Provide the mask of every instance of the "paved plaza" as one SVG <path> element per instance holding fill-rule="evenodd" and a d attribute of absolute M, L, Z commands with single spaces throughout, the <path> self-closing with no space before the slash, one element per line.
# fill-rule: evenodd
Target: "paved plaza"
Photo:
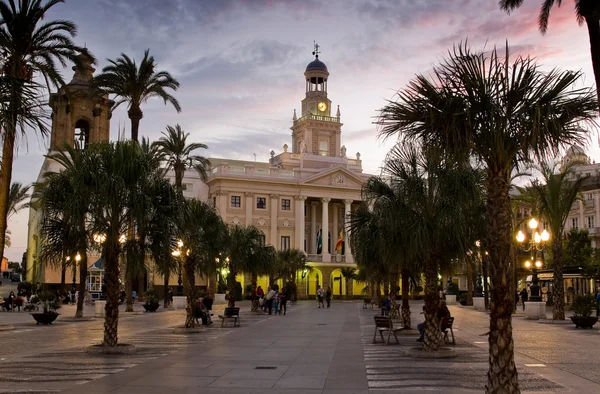
<path fill-rule="evenodd" d="M 455 318 L 456 358 L 448 360 L 413 359 L 405 355 L 405 350 L 416 345 L 416 330 L 399 334 L 400 344 L 373 344 L 373 316 L 378 310 L 362 308 L 362 303 L 334 302 L 331 309 L 316 309 L 316 302 L 300 302 L 290 306 L 286 317 L 249 313 L 249 303 L 242 302 L 241 328 L 220 327 L 219 321 L 198 334 L 178 334 L 172 329 L 183 323 L 184 311 L 164 311 L 153 314 L 135 314 L 119 320 L 120 342 L 136 344 L 136 352 L 128 355 L 105 356 L 86 353 L 86 347 L 102 339 L 102 319 L 80 322 L 58 322 L 48 327 L 36 326 L 25 313 L 0 313 L 0 324 L 9 319 L 14 319 L 15 330 L 0 332 L 0 393 L 143 393 L 320 394 L 415 393 L 420 392 L 459 393 L 482 392 L 487 370 L 487 343 L 485 337 L 488 315 L 466 307 L 454 306 L 450 310 Z M 572 325 L 543 323 L 516 317 L 514 323 L 517 362 L 522 390 L 526 392 L 587 393 L 600 392 L 600 366 L 594 362 L 596 349 L 600 348 L 599 330 L 576 330 Z M 412 304 L 414 326 L 421 321 L 421 304 L 417 302 Z"/>

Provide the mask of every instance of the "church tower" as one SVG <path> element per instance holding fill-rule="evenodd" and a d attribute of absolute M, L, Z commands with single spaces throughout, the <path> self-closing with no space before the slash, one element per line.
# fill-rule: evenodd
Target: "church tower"
<path fill-rule="evenodd" d="M 93 97 L 90 93 L 89 86 L 95 70 L 92 65 L 92 59 L 85 53 L 81 53 L 78 57 L 83 68 L 73 67 L 74 75 L 71 81 L 57 92 L 50 95 L 49 105 L 52 109 L 52 120 L 50 146 L 50 152 L 61 148 L 65 144 L 85 149 L 88 144 L 101 141 L 108 141 L 110 136 L 110 120 L 111 114 L 110 110 L 114 102 L 106 96 L 100 97 Z"/>
<path fill-rule="evenodd" d="M 319 45 L 315 43 L 314 60 L 308 64 L 304 73 L 306 92 L 301 104 L 301 116 L 298 118 L 294 110 L 294 123 L 291 129 L 292 135 L 293 153 L 302 153 L 334 157 L 342 156 L 341 147 L 341 127 L 339 105 L 335 116 L 331 116 L 331 102 L 327 95 L 329 73 L 326 65 L 319 58 Z"/>

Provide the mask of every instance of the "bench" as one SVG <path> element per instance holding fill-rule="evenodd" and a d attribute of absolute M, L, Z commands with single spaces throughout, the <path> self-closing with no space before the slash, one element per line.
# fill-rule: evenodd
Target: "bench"
<path fill-rule="evenodd" d="M 224 327 L 225 321 L 228 319 L 234 319 L 234 327 L 239 325 L 239 307 L 226 307 L 223 314 L 222 315 L 218 315 L 218 317 L 222 319 L 222 322 L 221 327 Z"/>
<path fill-rule="evenodd" d="M 373 343 L 376 343 L 377 333 L 378 331 L 381 337 L 381 338 L 384 343 L 389 344 L 390 339 L 392 333 L 399 345 L 399 341 L 396 333 L 404 329 L 402 328 L 394 328 L 393 324 L 392 319 L 386 316 L 374 316 L 375 326 L 375 330 L 374 334 Z M 388 333 L 387 340 L 384 339 L 383 334 L 384 330 Z"/>
<path fill-rule="evenodd" d="M 443 317 L 440 323 L 440 329 L 441 331 L 444 335 L 444 339 L 445 343 L 450 343 L 454 345 L 456 344 L 455 342 L 455 338 L 453 332 L 453 327 L 454 317 Z M 448 335 L 449 331 L 452 337 L 452 341 L 450 342 Z"/>

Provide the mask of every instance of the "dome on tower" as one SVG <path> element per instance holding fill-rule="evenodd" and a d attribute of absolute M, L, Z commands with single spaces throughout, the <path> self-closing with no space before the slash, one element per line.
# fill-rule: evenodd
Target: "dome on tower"
<path fill-rule="evenodd" d="M 308 64 L 306 68 L 306 72 L 311 71 L 318 71 L 316 70 L 322 71 L 326 71 L 327 73 L 327 66 L 321 61 L 317 58 Z"/>

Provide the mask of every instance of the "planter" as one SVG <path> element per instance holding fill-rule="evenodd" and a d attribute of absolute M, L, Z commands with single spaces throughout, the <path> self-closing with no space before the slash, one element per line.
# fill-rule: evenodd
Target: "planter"
<path fill-rule="evenodd" d="M 581 316 L 571 316 L 570 318 L 577 328 L 581 327 L 582 328 L 591 328 L 597 323 L 598 319 L 598 317 L 591 316 L 587 317 Z"/>
<path fill-rule="evenodd" d="M 156 312 L 156 311 L 159 307 L 159 303 L 154 303 L 156 304 L 142 304 L 146 312 Z"/>
<path fill-rule="evenodd" d="M 43 312 L 38 312 L 34 313 L 31 313 L 31 314 L 38 325 L 40 324 L 49 325 L 56 320 L 59 315 L 58 313 L 54 312 L 45 313 Z"/>

